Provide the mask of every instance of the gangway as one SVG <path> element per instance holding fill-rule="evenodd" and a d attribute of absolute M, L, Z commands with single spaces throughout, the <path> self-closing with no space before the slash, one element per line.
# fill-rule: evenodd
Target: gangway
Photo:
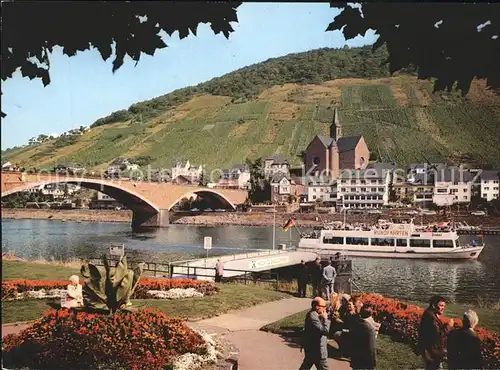
<path fill-rule="evenodd" d="M 206 258 L 172 262 L 171 265 L 171 277 L 195 277 L 200 280 L 215 280 L 215 268 L 218 258 L 224 263 L 224 278 L 228 278 L 243 275 L 249 272 L 260 272 L 300 264 L 301 260 L 308 262 L 313 261 L 318 257 L 316 253 L 282 249 L 274 250 L 266 249 L 253 252 L 243 253 Z"/>

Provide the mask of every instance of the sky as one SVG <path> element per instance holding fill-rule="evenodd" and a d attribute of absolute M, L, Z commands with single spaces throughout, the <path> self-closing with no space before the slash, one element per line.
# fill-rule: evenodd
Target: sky
<path fill-rule="evenodd" d="M 42 134 L 61 133 L 80 126 L 89 126 L 97 119 L 120 109 L 127 109 L 131 104 L 156 97 L 186 86 L 194 85 L 225 74 L 245 66 L 288 54 L 326 47 L 360 46 L 375 43 L 377 35 L 370 31 L 363 37 L 359 36 L 347 42 L 340 31 L 324 32 L 328 25 L 340 11 L 326 3 L 245 3 L 237 8 L 238 23 L 233 23 L 234 32 L 227 39 L 221 34 L 215 36 L 208 24 L 199 24 L 197 36 L 191 35 L 180 41 L 177 32 L 170 37 L 165 34 L 164 40 L 169 47 L 156 51 L 154 56 L 142 54 L 138 64 L 127 57 L 123 66 L 112 74 L 112 57 L 105 63 L 97 50 L 81 52 L 70 58 L 55 50 L 50 57 L 51 84 L 44 88 L 40 79 L 30 80 L 17 72 L 14 77 L 2 83 L 2 109 L 8 116 L 1 121 L 1 145 L 3 149 L 25 144 L 32 137 Z"/>

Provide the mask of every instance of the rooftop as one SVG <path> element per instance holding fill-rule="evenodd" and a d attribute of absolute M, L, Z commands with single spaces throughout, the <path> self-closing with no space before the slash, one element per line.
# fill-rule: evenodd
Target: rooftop
<path fill-rule="evenodd" d="M 360 135 L 355 135 L 357 136 L 352 136 L 342 137 L 337 140 L 338 152 L 343 152 L 350 151 L 355 149 L 362 136 Z"/>
<path fill-rule="evenodd" d="M 443 163 L 413 163 L 415 164 L 410 164 L 409 169 L 412 170 L 420 169 L 424 169 L 426 168 L 430 170 L 434 167 L 441 168 L 445 167 L 447 166 Z"/>
<path fill-rule="evenodd" d="M 284 178 L 285 178 L 290 181 L 291 181 L 291 177 L 288 175 L 281 172 L 279 172 L 272 177 L 271 182 L 272 183 L 278 183 Z"/>
<path fill-rule="evenodd" d="M 455 184 L 471 182 L 474 178 L 474 174 L 467 170 L 457 167 L 444 167 L 446 168 L 441 168 L 436 171 L 435 182 L 447 182 Z"/>
<path fill-rule="evenodd" d="M 279 154 L 272 156 L 266 158 L 265 161 L 273 161 L 273 164 L 287 164 L 288 162 L 283 155 Z"/>
<path fill-rule="evenodd" d="M 309 185 L 332 185 L 332 180 L 329 177 L 325 176 L 310 176 L 306 178 Z M 334 181 L 333 181 L 334 184 L 336 182 Z"/>
<path fill-rule="evenodd" d="M 392 169 L 388 168 L 384 168 L 384 166 L 376 166 L 371 168 L 361 169 L 352 169 L 342 170 L 339 176 L 342 179 L 385 179 L 387 175 Z"/>
<path fill-rule="evenodd" d="M 500 174 L 500 170 L 496 169 L 498 170 L 483 170 L 480 175 L 481 180 L 499 180 Z"/>

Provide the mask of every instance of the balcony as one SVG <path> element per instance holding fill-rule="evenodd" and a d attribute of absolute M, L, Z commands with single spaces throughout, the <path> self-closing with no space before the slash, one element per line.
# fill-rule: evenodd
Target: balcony
<path fill-rule="evenodd" d="M 383 204 L 384 202 L 384 200 L 383 199 L 375 200 L 360 200 L 362 199 L 357 200 L 353 200 L 343 199 L 343 203 L 348 204 L 358 204 L 362 203 L 371 204 Z"/>

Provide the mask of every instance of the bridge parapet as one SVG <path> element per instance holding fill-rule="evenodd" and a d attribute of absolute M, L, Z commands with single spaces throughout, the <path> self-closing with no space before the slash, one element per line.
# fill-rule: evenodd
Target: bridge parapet
<path fill-rule="evenodd" d="M 14 193 L 22 191 L 43 185 L 54 183 L 67 183 L 78 184 L 83 187 L 101 191 L 115 198 L 137 213 L 136 220 L 144 220 L 150 223 L 157 223 L 161 226 L 168 224 L 168 212 L 171 208 L 183 198 L 196 194 L 201 195 L 205 194 L 215 197 L 235 209 L 238 204 L 244 203 L 247 197 L 247 192 L 243 190 L 225 189 L 213 189 L 196 186 L 179 185 L 168 183 L 115 179 L 107 179 L 55 174 L 42 174 L 8 173 L 2 172 L 1 176 L 2 188 L 1 197 Z M 160 213 L 159 218 L 155 216 Z M 153 221 L 155 219 L 159 222 Z"/>

